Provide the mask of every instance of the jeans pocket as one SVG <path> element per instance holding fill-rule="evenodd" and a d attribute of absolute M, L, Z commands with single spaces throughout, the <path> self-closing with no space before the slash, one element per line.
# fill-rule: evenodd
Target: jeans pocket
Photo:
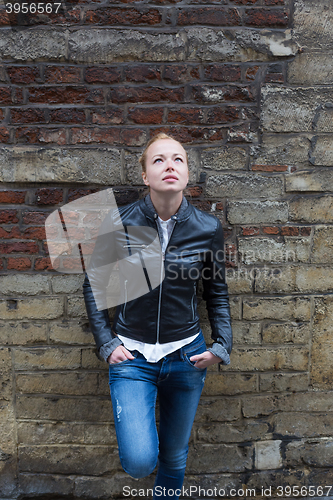
<path fill-rule="evenodd" d="M 134 361 L 133 359 L 128 359 L 128 358 L 124 360 L 116 363 L 109 363 L 109 367 L 115 367 L 122 366 L 131 362 Z M 136 358 L 138 354 L 138 351 L 136 350 L 132 350 L 134 351 L 129 351 L 134 357 L 135 360 Z"/>
<path fill-rule="evenodd" d="M 195 355 L 201 354 L 207 350 L 206 345 L 204 339 L 202 339 L 202 342 L 197 346 L 191 346 L 191 344 L 188 345 L 183 348 L 183 358 L 190 366 L 196 370 L 201 371 L 203 371 L 207 368 L 199 368 L 195 366 L 195 362 L 191 362 L 190 357 L 191 357 Z M 194 342 L 197 340 L 196 338 Z"/>

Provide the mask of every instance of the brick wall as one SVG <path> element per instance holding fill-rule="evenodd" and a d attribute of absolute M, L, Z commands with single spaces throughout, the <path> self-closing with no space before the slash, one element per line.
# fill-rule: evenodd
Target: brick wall
<path fill-rule="evenodd" d="M 0 437 L 0 499 L 52 494 L 89 498 L 121 498 L 123 485 L 139 486 L 123 473 L 119 463 L 109 400 L 107 367 L 96 359 L 83 305 L 81 275 L 60 275 L 51 269 L 45 238 L 44 221 L 48 214 L 63 204 L 111 185 L 120 205 L 135 200 L 145 194 L 137 159 L 144 143 L 159 130 L 169 132 L 185 144 L 190 157 L 190 185 L 186 193 L 193 204 L 220 217 L 225 230 L 228 273 L 235 342 L 231 366 L 210 368 L 192 435 L 186 483 L 206 488 L 255 488 L 259 498 L 263 488 L 283 486 L 324 486 L 332 483 L 333 448 L 332 429 L 332 278 L 333 164 L 332 7 L 329 0 L 202 0 L 88 2 L 81 0 L 56 14 L 16 16 L 0 11 L 0 179 L 2 183 L 0 191 L 0 360 L 1 364 Z M 199 303 L 206 339 L 210 334 L 203 302 Z M 140 481 L 140 487 L 152 486 L 152 478 Z"/>

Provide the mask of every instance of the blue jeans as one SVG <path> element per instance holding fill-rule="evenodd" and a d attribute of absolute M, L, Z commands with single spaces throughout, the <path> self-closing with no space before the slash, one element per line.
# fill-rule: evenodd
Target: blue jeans
<path fill-rule="evenodd" d="M 193 355 L 203 353 L 207 348 L 201 331 L 193 342 L 166 356 L 156 363 L 148 363 L 144 357 L 136 351 L 131 351 L 135 359 L 109 365 L 110 388 L 120 460 L 124 470 L 135 479 L 149 475 L 159 463 L 154 489 L 157 498 L 167 498 L 178 499 L 184 478 L 190 434 L 206 375 L 206 369 L 197 369 L 189 359 Z M 155 417 L 155 406 L 158 393 L 160 411 L 159 428 L 157 433 Z"/>

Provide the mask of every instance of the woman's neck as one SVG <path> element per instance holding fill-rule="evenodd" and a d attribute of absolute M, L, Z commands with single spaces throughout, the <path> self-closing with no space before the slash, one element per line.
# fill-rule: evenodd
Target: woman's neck
<path fill-rule="evenodd" d="M 183 196 L 182 192 L 175 193 L 172 195 L 168 195 L 168 197 L 160 196 L 162 195 L 151 190 L 150 194 L 151 200 L 155 208 L 157 213 L 162 220 L 167 220 L 171 218 L 178 210 L 182 202 Z"/>

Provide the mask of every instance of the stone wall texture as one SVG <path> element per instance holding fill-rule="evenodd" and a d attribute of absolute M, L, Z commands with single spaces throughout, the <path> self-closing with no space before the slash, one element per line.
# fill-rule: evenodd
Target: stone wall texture
<path fill-rule="evenodd" d="M 333 6 L 331 0 L 101 0 L 64 3 L 58 13 L 7 14 L 5 5 L 0 5 L 0 239 L 0 500 L 52 496 L 82 499 L 123 499 L 123 486 L 153 487 L 152 477 L 137 482 L 126 476 L 120 467 L 109 396 L 107 365 L 96 358 L 83 304 L 81 275 L 61 275 L 51 269 L 45 238 L 44 222 L 49 213 L 71 200 L 113 186 L 119 205 L 136 200 L 145 193 L 137 160 L 144 143 L 159 130 L 169 132 L 186 145 L 190 161 L 190 183 L 186 193 L 194 205 L 219 217 L 225 229 L 228 276 L 235 343 L 230 367 L 211 366 L 191 437 L 186 484 L 208 488 L 236 489 L 238 498 L 247 490 L 256 489 L 256 496 L 290 497 L 289 486 L 304 497 L 333 496 L 333 380 L 333 226 Z M 204 304 L 200 302 L 202 326 L 208 341 L 210 334 Z"/>

